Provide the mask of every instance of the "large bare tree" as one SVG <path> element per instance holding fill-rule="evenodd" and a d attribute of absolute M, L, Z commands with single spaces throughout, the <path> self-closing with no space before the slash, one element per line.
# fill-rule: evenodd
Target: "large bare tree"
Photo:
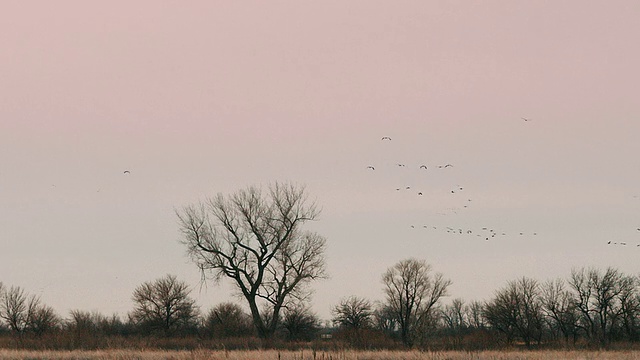
<path fill-rule="evenodd" d="M 265 193 L 260 187 L 249 187 L 227 196 L 220 194 L 196 205 L 187 206 L 177 213 L 184 242 L 191 257 L 201 270 L 204 277 L 211 276 L 217 280 L 227 277 L 232 280 L 241 294 L 247 301 L 257 333 L 263 339 L 269 339 L 278 327 L 282 309 L 286 307 L 290 299 L 303 300 L 309 295 L 308 282 L 325 276 L 325 239 L 316 233 L 302 230 L 303 223 L 316 219 L 319 213 L 315 203 L 309 201 L 304 187 L 291 184 L 274 183 Z"/>
<path fill-rule="evenodd" d="M 430 265 L 423 260 L 407 259 L 399 262 L 387 270 L 383 276 L 384 289 L 389 307 L 398 322 L 403 343 L 408 347 L 412 347 L 417 334 L 415 330 L 421 325 L 433 318 L 432 309 L 443 296 L 447 295 L 447 288 L 453 283 L 440 273 L 432 274 Z"/>

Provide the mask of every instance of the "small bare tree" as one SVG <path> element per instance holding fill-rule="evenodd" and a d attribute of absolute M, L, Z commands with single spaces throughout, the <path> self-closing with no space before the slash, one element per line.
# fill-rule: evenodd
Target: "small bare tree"
<path fill-rule="evenodd" d="M 457 333 L 467 328 L 467 321 L 465 309 L 466 307 L 463 299 L 459 298 L 454 298 L 451 303 L 446 305 L 442 311 L 442 317 L 444 321 L 446 327 L 453 333 Z"/>
<path fill-rule="evenodd" d="M 204 326 L 208 334 L 215 338 L 220 338 L 237 337 L 249 335 L 253 332 L 253 327 L 251 317 L 243 311 L 241 307 L 237 304 L 229 302 L 224 302 L 211 309 L 205 318 Z"/>
<path fill-rule="evenodd" d="M 294 306 L 290 306 L 285 309 L 282 321 L 282 326 L 286 331 L 286 336 L 289 341 L 310 341 L 314 339 L 320 328 L 320 321 L 316 314 L 312 312 L 310 308 L 304 304 L 297 304 Z"/>
<path fill-rule="evenodd" d="M 355 296 L 350 296 L 350 297 L 342 299 L 338 305 L 334 306 L 332 310 L 333 322 L 341 327 L 357 331 L 361 329 L 371 327 L 373 324 L 373 304 L 369 300 Z"/>
<path fill-rule="evenodd" d="M 191 290 L 185 282 L 177 280 L 176 276 L 172 275 L 168 275 L 153 282 L 146 282 L 135 289 L 132 297 L 135 304 L 135 308 L 131 314 L 131 319 L 137 324 L 152 331 L 158 331 L 168 336 L 180 331 L 188 330 L 196 327 L 198 316 L 198 309 L 193 299 L 189 295 Z"/>
<path fill-rule="evenodd" d="M 33 298 L 29 301 L 27 313 L 27 329 L 38 337 L 57 329 L 61 326 L 62 322 L 61 318 L 57 315 L 52 307 L 40 303 L 36 298 Z"/>
<path fill-rule="evenodd" d="M 311 281 L 325 276 L 325 239 L 316 233 L 302 231 L 301 227 L 306 222 L 315 219 L 319 212 L 314 203 L 309 203 L 303 187 L 287 184 L 274 183 L 265 195 L 260 188 L 251 187 L 237 192 L 228 197 L 221 194 L 198 205 L 187 206 L 177 213 L 181 230 L 184 236 L 183 242 L 187 247 L 193 261 L 198 265 L 204 277 L 212 274 L 216 281 L 225 277 L 231 279 L 248 304 L 257 333 L 262 339 L 269 339 L 278 328 L 282 309 L 286 307 L 290 299 L 304 301 L 310 293 L 307 286 Z"/>
<path fill-rule="evenodd" d="M 454 346 L 458 347 L 461 345 L 463 338 L 467 331 L 468 325 L 466 306 L 464 300 L 460 298 L 456 298 L 452 300 L 450 304 L 445 305 L 441 312 L 441 318 L 446 332 L 449 336 Z"/>
<path fill-rule="evenodd" d="M 485 319 L 483 315 L 483 310 L 484 304 L 481 302 L 476 300 L 471 302 L 465 306 L 465 316 L 467 320 L 469 327 L 476 329 L 481 329 L 485 328 L 486 324 Z"/>
<path fill-rule="evenodd" d="M 4 292 L 0 306 L 0 315 L 5 321 L 11 331 L 19 335 L 25 333 L 27 329 L 27 310 L 28 301 L 27 296 L 22 288 L 13 286 L 5 291 Z"/>
<path fill-rule="evenodd" d="M 387 304 L 383 303 L 377 303 L 373 315 L 374 328 L 381 331 L 389 336 L 394 336 L 398 328 L 398 323 L 396 318 L 391 308 Z"/>
<path fill-rule="evenodd" d="M 434 316 L 431 312 L 442 297 L 447 295 L 447 288 L 453 283 L 440 273 L 432 274 L 430 265 L 423 260 L 407 259 L 399 262 L 387 270 L 383 276 L 384 288 L 388 305 L 398 322 L 401 338 L 406 347 L 412 347 L 417 334 L 414 330 L 420 325 L 433 321 Z"/>
<path fill-rule="evenodd" d="M 4 290 L 0 296 L 0 318 L 4 319 L 10 330 L 16 335 L 21 336 L 29 332 L 39 336 L 58 327 L 60 320 L 52 308 L 41 303 L 40 298 L 34 295 L 29 296 L 21 287 L 12 286 L 11 288 Z"/>

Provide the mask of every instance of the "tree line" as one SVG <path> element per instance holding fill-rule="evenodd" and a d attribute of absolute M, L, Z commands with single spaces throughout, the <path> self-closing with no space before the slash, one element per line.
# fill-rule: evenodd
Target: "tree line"
<path fill-rule="evenodd" d="M 222 194 L 176 211 L 183 244 L 205 280 L 218 281 L 226 277 L 236 286 L 244 304 L 222 303 L 203 314 L 191 296 L 189 286 L 172 275 L 141 284 L 132 293 L 134 308 L 125 318 L 73 310 L 64 320 L 36 297 L 15 286 L 7 287 L 0 284 L 0 331 L 10 334 L 20 343 L 26 339 L 42 338 L 48 334 L 71 334 L 82 346 L 94 336 L 132 338 L 248 339 L 258 339 L 259 346 L 268 347 L 284 342 L 316 342 L 368 348 L 398 347 L 483 348 L 520 345 L 529 347 L 559 344 L 566 346 L 594 345 L 603 347 L 615 342 L 638 342 L 640 331 L 640 276 L 624 274 L 613 267 L 603 270 L 592 268 L 574 269 L 568 278 L 542 282 L 526 277 L 510 281 L 489 300 L 467 302 L 458 298 L 444 304 L 451 281 L 425 261 L 413 258 L 401 260 L 381 275 L 384 300 L 376 302 L 354 295 L 345 297 L 331 308 L 332 319 L 323 323 L 311 309 L 310 284 L 315 280 L 326 277 L 325 258 L 326 239 L 317 233 L 304 230 L 302 225 L 317 218 L 319 211 L 315 202 L 309 200 L 304 187 L 292 184 L 275 183 L 267 188 L 249 187 L 227 196 Z"/>
<path fill-rule="evenodd" d="M 627 275 L 613 268 L 602 269 L 590 268 L 574 269 L 568 277 L 542 282 L 526 277 L 509 281 L 487 301 L 467 301 L 455 297 L 445 303 L 443 299 L 451 282 L 438 273 L 434 273 L 424 260 L 406 259 L 389 268 L 381 277 L 386 300 L 376 301 L 353 295 L 344 297 L 331 308 L 332 319 L 323 322 L 312 310 L 309 302 L 290 303 L 283 311 L 271 340 L 281 346 L 283 342 L 307 344 L 311 342 L 363 348 L 413 348 L 477 349 L 521 345 L 529 348 L 544 346 L 580 347 L 585 346 L 605 347 L 617 343 L 640 343 L 640 276 Z M 224 302 L 203 313 L 190 294 L 190 287 L 171 274 L 142 284 L 132 293 L 133 309 L 123 318 L 116 314 L 107 316 L 97 312 L 73 310 L 64 319 L 38 298 L 19 287 L 0 284 L 0 334 L 14 338 L 19 346 L 22 340 L 51 339 L 51 334 L 72 336 L 76 342 L 69 347 L 83 347 L 96 342 L 96 338 L 191 338 L 197 341 L 218 340 L 219 345 L 234 339 L 236 344 L 258 344 L 264 347 L 264 342 L 242 342 L 237 339 L 261 339 L 250 312 L 238 303 Z M 274 319 L 264 319 L 270 325 Z"/>

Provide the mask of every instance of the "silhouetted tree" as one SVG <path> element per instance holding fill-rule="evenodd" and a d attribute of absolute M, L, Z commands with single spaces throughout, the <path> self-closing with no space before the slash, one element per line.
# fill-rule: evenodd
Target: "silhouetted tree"
<path fill-rule="evenodd" d="M 285 309 L 282 321 L 282 326 L 286 331 L 286 336 L 289 341 L 310 341 L 315 338 L 320 328 L 320 321 L 316 314 L 315 314 L 307 307 L 301 304 L 288 307 Z"/>
<path fill-rule="evenodd" d="M 341 300 L 340 303 L 332 308 L 333 323 L 341 327 L 357 331 L 364 328 L 372 327 L 373 323 L 373 305 L 369 300 L 355 296 L 351 296 Z"/>
<path fill-rule="evenodd" d="M 24 291 L 24 290 L 19 287 L 12 286 L 10 289 L 7 289 L 3 292 L 2 301 L 0 305 L 0 317 L 4 320 L 11 331 L 17 334 L 23 334 L 27 329 L 27 296 Z"/>
<path fill-rule="evenodd" d="M 325 239 L 316 233 L 302 231 L 301 227 L 306 222 L 315 219 L 319 213 L 314 203 L 309 203 L 303 187 L 277 183 L 269 187 L 268 194 L 253 186 L 237 192 L 228 197 L 221 194 L 198 205 L 187 206 L 177 213 L 185 244 L 193 260 L 205 275 L 213 275 L 216 280 L 226 277 L 233 280 L 239 291 L 247 301 L 257 333 L 263 339 L 269 339 L 278 328 L 282 310 L 290 299 L 303 301 L 309 294 L 306 286 L 311 281 L 325 276 Z"/>
<path fill-rule="evenodd" d="M 622 329 L 627 339 L 633 341 L 638 341 L 640 338 L 640 277 L 628 276 L 625 275 L 620 281 L 620 286 L 621 290 L 618 296 L 620 303 L 620 320 Z"/>
<path fill-rule="evenodd" d="M 497 291 L 494 299 L 488 302 L 485 306 L 484 315 L 490 325 L 507 336 L 508 341 L 512 341 L 515 338 L 520 338 L 528 348 L 533 342 L 541 343 L 542 335 L 542 329 L 543 323 L 542 319 L 541 304 L 539 296 L 539 285 L 537 281 L 529 278 L 524 277 L 518 280 L 508 282 L 506 287 Z"/>
<path fill-rule="evenodd" d="M 548 281 L 542 285 L 541 289 L 540 298 L 543 312 L 549 324 L 549 328 L 562 334 L 563 339 L 567 342 L 571 339 L 575 342 L 578 334 L 578 319 L 579 315 L 572 295 L 566 288 L 565 283 L 562 279 L 557 279 L 553 281 Z"/>
<path fill-rule="evenodd" d="M 465 306 L 465 316 L 467 320 L 469 327 L 476 329 L 481 329 L 485 328 L 486 324 L 485 319 L 483 313 L 484 304 L 479 301 L 473 301 Z"/>
<path fill-rule="evenodd" d="M 246 314 L 238 304 L 227 302 L 219 304 L 210 310 L 205 318 L 204 325 L 207 333 L 210 336 L 217 338 L 221 338 L 247 336 L 253 333 L 253 327 L 250 315 Z"/>
<path fill-rule="evenodd" d="M 569 284 L 573 292 L 575 305 L 580 313 L 580 319 L 579 323 L 580 327 L 584 329 L 589 338 L 600 343 L 600 345 L 606 345 L 610 340 L 611 332 L 616 328 L 616 323 L 619 319 L 622 309 L 619 296 L 622 292 L 622 285 L 623 274 L 619 271 L 610 267 L 603 272 L 594 268 L 587 269 L 583 268 L 579 269 L 573 269 L 570 277 Z"/>
<path fill-rule="evenodd" d="M 178 281 L 175 275 L 168 275 L 163 278 L 158 279 L 153 282 L 146 282 L 135 289 L 132 297 L 135 304 L 135 308 L 131 314 L 131 318 L 134 323 L 146 330 L 162 333 L 166 336 L 195 329 L 198 319 L 198 309 L 193 299 L 189 296 L 190 292 L 188 285 L 182 281 Z"/>
<path fill-rule="evenodd" d="M 445 305 L 441 312 L 441 317 L 446 331 L 454 341 L 454 346 L 460 346 L 462 339 L 468 328 L 468 324 L 466 316 L 467 314 L 465 310 L 466 308 L 464 300 L 460 298 L 454 298 L 450 304 Z"/>
<path fill-rule="evenodd" d="M 4 320 L 11 331 L 15 334 L 21 336 L 29 332 L 38 336 L 55 329 L 59 326 L 60 320 L 52 308 L 41 303 L 40 298 L 34 295 L 29 296 L 21 287 L 12 286 L 10 289 L 4 289 L 0 295 L 0 317 Z"/>
<path fill-rule="evenodd" d="M 383 276 L 384 287 L 388 305 L 398 323 L 402 340 L 406 347 L 412 347 L 418 334 L 415 330 L 430 324 L 434 321 L 434 315 L 430 312 L 443 296 L 447 295 L 447 288 L 451 285 L 451 281 L 447 279 L 440 273 L 432 274 L 430 265 L 423 260 L 407 259 L 399 262 L 387 270 Z"/>
<path fill-rule="evenodd" d="M 52 307 L 42 304 L 38 301 L 31 300 L 28 305 L 27 316 L 27 329 L 37 336 L 41 336 L 45 334 L 59 329 L 62 323 L 61 318 L 57 315 Z"/>
<path fill-rule="evenodd" d="M 394 336 L 398 328 L 398 323 L 391 308 L 386 304 L 382 303 L 378 303 L 374 311 L 372 316 L 373 320 L 374 328 L 380 331 L 389 336 Z"/>

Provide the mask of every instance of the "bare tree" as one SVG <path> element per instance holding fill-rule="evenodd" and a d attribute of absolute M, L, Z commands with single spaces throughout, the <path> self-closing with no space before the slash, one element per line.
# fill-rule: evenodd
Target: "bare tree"
<path fill-rule="evenodd" d="M 484 304 L 479 301 L 473 301 L 465 306 L 465 312 L 467 321 L 469 327 L 476 329 L 482 329 L 486 327 L 485 319 L 483 315 L 483 310 Z"/>
<path fill-rule="evenodd" d="M 184 236 L 183 242 L 187 247 L 193 261 L 198 265 L 204 277 L 212 275 L 217 281 L 225 277 L 231 279 L 248 304 L 257 333 L 262 339 L 269 339 L 278 328 L 281 312 L 290 299 L 302 301 L 310 294 L 307 286 L 311 281 L 325 276 L 325 239 L 318 234 L 300 229 L 304 223 L 315 219 L 319 213 L 315 204 L 308 201 L 304 188 L 290 184 L 275 183 L 269 187 L 268 194 L 264 194 L 260 188 L 252 187 L 239 191 L 227 197 L 221 194 L 198 205 L 187 206 L 177 213 L 181 230 Z"/>
<path fill-rule="evenodd" d="M 463 337 L 469 328 L 468 324 L 466 308 L 464 300 L 460 298 L 454 298 L 450 304 L 445 305 L 441 312 L 441 319 L 443 323 L 445 331 L 449 335 L 453 345 L 457 347 L 461 345 Z"/>
<path fill-rule="evenodd" d="M 0 300 L 0 318 L 4 319 L 11 331 L 20 336 L 28 332 L 32 333 L 39 336 L 58 327 L 60 320 L 52 308 L 41 303 L 40 298 L 34 295 L 29 296 L 21 287 L 12 286 L 11 288 L 1 291 Z M 0 283 L 0 291 L 2 287 Z"/>
<path fill-rule="evenodd" d="M 29 303 L 28 297 L 22 288 L 13 286 L 3 292 L 2 301 L 0 305 L 0 315 L 5 321 L 9 328 L 15 333 L 20 335 L 25 333 L 27 329 L 28 321 L 27 322 L 28 314 L 27 312 Z M 35 301 L 33 297 L 31 301 Z"/>
<path fill-rule="evenodd" d="M 311 309 L 303 304 L 299 304 L 295 306 L 290 306 L 285 309 L 282 321 L 282 326 L 286 331 L 288 340 L 293 341 L 309 341 L 313 340 L 320 329 L 320 321 L 316 314 L 311 311 Z"/>
<path fill-rule="evenodd" d="M 619 293 L 621 325 L 623 331 L 628 340 L 637 341 L 640 337 L 640 277 L 628 276 L 624 276 L 620 281 L 620 293 Z"/>
<path fill-rule="evenodd" d="M 485 305 L 484 315 L 491 326 L 507 336 L 508 341 L 511 341 L 518 336 L 524 342 L 527 347 L 530 347 L 533 341 L 540 343 L 542 335 L 542 320 L 541 305 L 539 297 L 539 285 L 537 281 L 529 278 L 524 277 L 518 280 L 509 282 L 505 288 L 497 291 L 495 298 Z"/>
<path fill-rule="evenodd" d="M 378 303 L 375 308 L 373 315 L 374 328 L 381 331 L 389 336 L 394 336 L 398 328 L 398 323 L 391 308 L 386 304 L 382 303 Z"/>
<path fill-rule="evenodd" d="M 216 338 L 220 338 L 237 337 L 249 335 L 253 332 L 253 327 L 250 316 L 243 311 L 241 307 L 237 304 L 229 302 L 219 304 L 211 309 L 205 318 L 205 328 L 209 335 Z"/>
<path fill-rule="evenodd" d="M 454 333 L 459 332 L 467 327 L 467 323 L 464 300 L 460 298 L 454 298 L 451 303 L 446 305 L 442 311 L 442 317 L 444 321 L 446 327 L 450 329 Z"/>
<path fill-rule="evenodd" d="M 53 331 L 59 328 L 62 322 L 61 318 L 57 315 L 52 307 L 40 303 L 39 299 L 32 297 L 29 302 L 27 312 L 27 329 L 37 336 L 41 336 L 45 334 Z"/>
<path fill-rule="evenodd" d="M 384 288 L 388 305 L 398 322 L 402 340 L 405 346 L 412 347 L 417 334 L 413 331 L 419 326 L 427 321 L 433 321 L 432 310 L 441 298 L 447 295 L 447 288 L 453 283 L 440 273 L 432 274 L 430 265 L 423 260 L 407 259 L 399 262 L 387 270 L 383 276 Z"/>
<path fill-rule="evenodd" d="M 332 308 L 333 322 L 341 327 L 357 331 L 361 329 L 371 327 L 373 324 L 373 305 L 369 300 L 355 296 L 351 296 L 341 300 L 340 303 Z"/>
<path fill-rule="evenodd" d="M 175 275 L 168 275 L 153 282 L 146 282 L 135 289 L 132 297 L 135 304 L 135 308 L 131 314 L 131 319 L 137 324 L 152 331 L 159 331 L 167 336 L 174 334 L 179 331 L 183 331 L 195 328 L 198 316 L 198 309 L 193 299 L 189 296 L 190 292 L 188 285 L 182 281 L 178 281 Z"/>
<path fill-rule="evenodd" d="M 573 292 L 575 305 L 580 313 L 580 325 L 591 339 L 598 342 L 602 345 L 606 345 L 610 340 L 610 336 L 612 331 L 615 327 L 621 313 L 621 306 L 619 296 L 622 291 L 621 285 L 623 274 L 614 268 L 608 268 L 603 272 L 594 268 L 587 269 L 583 268 L 579 270 L 573 269 L 571 275 L 569 282 Z"/>
<path fill-rule="evenodd" d="M 575 343 L 578 333 L 578 314 L 572 294 L 566 289 L 565 282 L 561 279 L 557 279 L 548 281 L 542 285 L 540 297 L 543 312 L 548 320 L 550 329 L 561 333 L 566 343 L 571 338 Z"/>

